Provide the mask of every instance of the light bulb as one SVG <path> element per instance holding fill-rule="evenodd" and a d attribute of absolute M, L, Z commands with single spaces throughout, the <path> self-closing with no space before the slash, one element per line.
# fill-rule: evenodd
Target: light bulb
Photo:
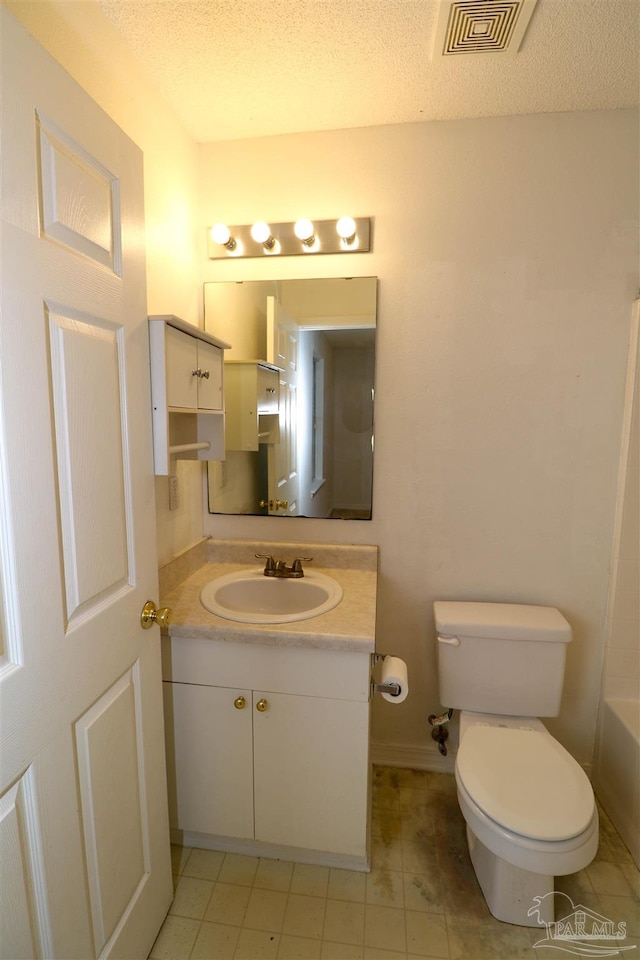
<path fill-rule="evenodd" d="M 309 219 L 299 219 L 294 226 L 294 232 L 297 238 L 303 243 L 310 246 L 315 242 L 314 225 Z"/>
<path fill-rule="evenodd" d="M 269 249 L 273 246 L 275 242 L 268 224 L 264 222 L 255 222 L 251 229 L 251 235 L 254 241 L 262 244 L 265 248 Z"/>
<path fill-rule="evenodd" d="M 230 231 L 226 224 L 220 223 L 216 223 L 212 228 L 210 233 L 213 240 L 217 243 L 226 247 L 231 250 L 235 249 L 236 241 L 231 236 Z"/>
<path fill-rule="evenodd" d="M 342 217 L 337 221 L 336 230 L 341 239 L 347 243 L 352 243 L 356 235 L 356 224 L 354 219 L 350 217 Z"/>

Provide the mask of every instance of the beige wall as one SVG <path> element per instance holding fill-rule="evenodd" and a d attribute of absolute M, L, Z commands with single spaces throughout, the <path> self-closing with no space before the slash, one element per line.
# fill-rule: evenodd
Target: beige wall
<path fill-rule="evenodd" d="M 199 257 L 196 252 L 201 244 L 201 230 L 197 207 L 197 147 L 186 133 L 170 108 L 140 69 L 116 30 L 93 3 L 74 0 L 2 0 L 29 31 L 61 64 L 142 150 L 144 155 L 146 237 L 147 255 L 147 300 L 149 313 L 173 313 L 196 324 L 201 322 L 201 294 Z M 167 481 L 159 478 L 156 482 L 158 548 L 161 563 L 202 536 L 201 482 L 202 468 L 198 463 L 178 463 L 181 509 L 169 513 Z"/>
<path fill-rule="evenodd" d="M 425 717 L 438 707 L 431 607 L 434 598 L 486 599 L 556 604 L 575 627 L 562 714 L 552 727 L 580 760 L 590 761 L 599 689 L 621 426 L 630 307 L 638 288 L 637 115 L 630 111 L 552 115 L 381 127 L 203 146 L 198 151 L 94 5 L 64 0 L 4 2 L 143 150 L 145 159 L 149 312 L 172 312 L 197 323 L 202 280 L 375 274 L 380 277 L 374 518 L 370 523 L 205 516 L 204 529 L 212 535 L 378 543 L 381 550 L 377 648 L 406 658 L 413 692 L 401 706 L 376 701 L 374 737 L 401 758 L 420 757 L 431 747 Z M 215 264 L 205 260 L 205 228 L 217 219 L 238 222 L 336 216 L 345 213 L 374 217 L 372 254 Z M 202 535 L 201 466 L 185 463 L 180 466 L 182 508 L 169 514 L 164 480 L 157 483 L 159 552 L 161 563 Z"/>
<path fill-rule="evenodd" d="M 502 600 L 557 605 L 574 626 L 562 715 L 549 725 L 582 762 L 591 760 L 599 689 L 631 304 L 638 289 L 638 127 L 634 111 L 610 111 L 393 126 L 205 145 L 201 149 L 202 223 L 332 217 L 347 213 L 374 218 L 372 254 L 267 261 L 205 261 L 205 280 L 255 279 L 348 274 L 380 277 L 373 522 L 208 517 L 204 527 L 211 535 L 377 543 L 381 547 L 377 649 L 406 658 L 412 695 L 399 707 L 376 701 L 373 739 L 402 756 L 422 756 L 431 747 L 426 716 L 438 709 L 431 604 L 437 598 Z"/>
<path fill-rule="evenodd" d="M 619 480 L 617 527 L 613 555 L 613 565 L 609 601 L 606 657 L 603 681 L 603 696 L 607 698 L 638 699 L 640 688 L 640 422 L 640 403 L 638 327 L 640 316 L 640 299 L 635 308 L 636 315 L 631 341 L 624 430 Z"/>

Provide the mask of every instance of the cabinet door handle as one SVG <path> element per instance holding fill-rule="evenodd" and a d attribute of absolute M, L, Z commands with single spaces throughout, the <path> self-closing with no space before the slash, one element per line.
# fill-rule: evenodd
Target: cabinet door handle
<path fill-rule="evenodd" d="M 268 708 L 268 701 L 262 697 L 256 704 L 256 709 L 260 712 L 266 712 Z"/>
<path fill-rule="evenodd" d="M 245 696 L 238 696 L 234 701 L 234 707 L 239 710 L 244 708 L 246 704 Z"/>
<path fill-rule="evenodd" d="M 204 370 L 206 371 L 201 371 L 200 376 L 205 379 L 209 379 L 210 375 L 210 371 L 208 370 Z"/>
<path fill-rule="evenodd" d="M 202 375 L 202 371 L 198 368 L 192 370 L 192 376 L 199 377 L 203 376 Z"/>

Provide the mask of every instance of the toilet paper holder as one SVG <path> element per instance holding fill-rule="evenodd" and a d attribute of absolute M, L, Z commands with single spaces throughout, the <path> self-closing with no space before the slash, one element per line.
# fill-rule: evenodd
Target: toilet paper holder
<path fill-rule="evenodd" d="M 376 693 L 386 693 L 392 696 L 399 696 L 401 691 L 400 684 L 392 682 L 386 683 L 376 682 L 372 680 L 371 685 L 372 695 Z M 375 653 L 372 656 L 372 662 L 373 666 L 384 660 L 387 654 Z"/>

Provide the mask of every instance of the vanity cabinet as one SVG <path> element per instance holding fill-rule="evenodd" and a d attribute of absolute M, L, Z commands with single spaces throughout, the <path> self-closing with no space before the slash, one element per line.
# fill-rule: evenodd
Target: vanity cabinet
<path fill-rule="evenodd" d="M 154 468 L 157 475 L 166 475 L 171 472 L 170 465 L 171 458 L 210 460 L 223 460 L 225 423 L 223 382 L 224 352 L 228 344 L 172 315 L 149 317 L 153 437 L 154 441 Z"/>
<path fill-rule="evenodd" d="M 369 725 L 370 654 L 183 638 L 168 640 L 163 654 L 166 731 L 171 825 L 183 842 L 192 845 L 254 853 L 364 869 L 368 863 Z"/>
<path fill-rule="evenodd" d="M 227 400 L 227 416 L 226 449 L 237 451 L 257 451 L 260 444 L 268 443 L 273 444 L 279 442 L 279 398 L 280 368 L 262 361 L 226 361 L 225 366 L 225 377 Z"/>

